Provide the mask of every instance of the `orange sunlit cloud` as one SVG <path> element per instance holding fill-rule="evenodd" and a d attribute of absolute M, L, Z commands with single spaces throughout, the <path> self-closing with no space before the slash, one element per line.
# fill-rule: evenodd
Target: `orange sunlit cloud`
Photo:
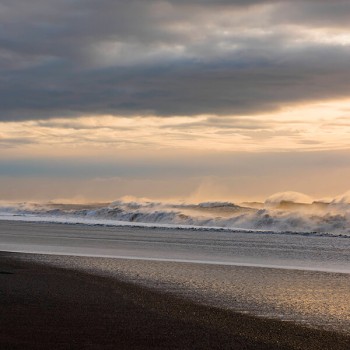
<path fill-rule="evenodd" d="M 109 156 L 118 150 L 130 152 L 166 151 L 179 152 L 186 150 L 197 151 L 233 151 L 237 152 L 246 151 L 260 152 L 264 151 L 341 149 L 350 147 L 350 140 L 348 136 L 350 131 L 350 124 L 347 119 L 349 100 L 337 100 L 339 101 L 321 102 L 287 107 L 275 113 L 253 116 L 241 116 L 216 118 L 210 115 L 203 115 L 195 117 L 182 117 L 162 118 L 149 116 L 143 117 L 97 116 L 82 117 L 74 119 L 59 119 L 11 122 L 1 123 L 0 143 L 7 153 L 13 156 L 27 154 L 38 156 L 48 153 L 59 156 L 73 154 L 87 155 L 91 151 Z"/>

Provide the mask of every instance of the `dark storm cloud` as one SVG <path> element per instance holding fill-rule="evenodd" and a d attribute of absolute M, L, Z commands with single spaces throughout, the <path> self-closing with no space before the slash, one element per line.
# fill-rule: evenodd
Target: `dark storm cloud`
<path fill-rule="evenodd" d="M 327 0 L 303 1 L 300 0 L 296 7 L 294 1 L 286 2 L 277 6 L 274 15 L 277 21 L 287 21 L 296 24 L 308 23 L 309 26 L 332 27 L 349 28 L 350 20 L 350 2 L 347 0 L 341 0 L 331 1 Z"/>
<path fill-rule="evenodd" d="M 0 0 L 0 120 L 40 119 L 55 117 L 110 113 L 128 115 L 153 114 L 167 116 L 175 115 L 218 114 L 251 114 L 277 109 L 285 103 L 349 96 L 350 63 L 348 46 L 306 41 L 298 31 L 290 28 L 290 24 L 309 29 L 328 26 L 344 27 L 344 32 L 349 26 L 346 20 L 350 13 L 349 5 L 344 1 L 332 1 L 332 6 L 326 1 L 198 1 L 163 1 L 61 0 Z"/>

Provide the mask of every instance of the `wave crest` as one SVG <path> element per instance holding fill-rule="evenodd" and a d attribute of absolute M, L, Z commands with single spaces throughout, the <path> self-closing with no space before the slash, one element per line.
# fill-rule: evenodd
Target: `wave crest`
<path fill-rule="evenodd" d="M 236 230 L 242 229 L 249 230 L 262 230 L 274 232 L 281 232 L 312 233 L 350 236 L 350 205 L 347 200 L 347 195 L 328 203 L 322 202 L 300 203 L 299 199 L 305 198 L 296 193 L 277 194 L 268 198 L 265 204 L 259 205 L 246 203 L 242 206 L 229 202 L 205 202 L 197 204 L 179 203 L 175 204 L 149 201 L 124 201 L 120 200 L 104 204 L 48 204 L 22 203 L 14 205 L 0 205 L 0 215 L 20 216 L 24 219 L 30 216 L 53 218 L 60 220 L 89 219 L 97 223 L 101 220 L 108 220 L 112 222 L 146 223 L 150 224 L 181 225 L 222 228 Z"/>

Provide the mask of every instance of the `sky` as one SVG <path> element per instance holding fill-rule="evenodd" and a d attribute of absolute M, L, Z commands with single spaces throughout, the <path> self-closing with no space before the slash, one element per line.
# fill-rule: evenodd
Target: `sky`
<path fill-rule="evenodd" d="M 165 1 L 147 0 L 0 0 L 0 201 L 36 201 L 45 200 L 108 201 L 123 197 L 194 201 L 217 200 L 263 200 L 275 192 L 292 191 L 305 193 L 315 199 L 330 198 L 350 190 L 350 2 L 346 0 L 169 0 Z"/>

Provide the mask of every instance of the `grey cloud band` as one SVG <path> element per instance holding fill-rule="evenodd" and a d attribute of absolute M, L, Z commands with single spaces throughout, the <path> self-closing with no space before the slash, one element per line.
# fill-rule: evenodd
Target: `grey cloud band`
<path fill-rule="evenodd" d="M 347 97 L 350 92 L 348 81 L 350 77 L 349 44 L 311 39 L 307 33 L 328 29 L 329 33 L 347 34 L 349 27 L 350 5 L 348 1 L 274 1 L 121 1 L 103 0 L 99 1 L 1 0 L 0 5 L 0 120 L 43 119 L 53 117 L 108 114 L 138 115 L 153 114 L 162 116 L 207 114 L 226 115 L 254 114 L 277 109 L 287 103 L 296 103 L 321 99 Z"/>

